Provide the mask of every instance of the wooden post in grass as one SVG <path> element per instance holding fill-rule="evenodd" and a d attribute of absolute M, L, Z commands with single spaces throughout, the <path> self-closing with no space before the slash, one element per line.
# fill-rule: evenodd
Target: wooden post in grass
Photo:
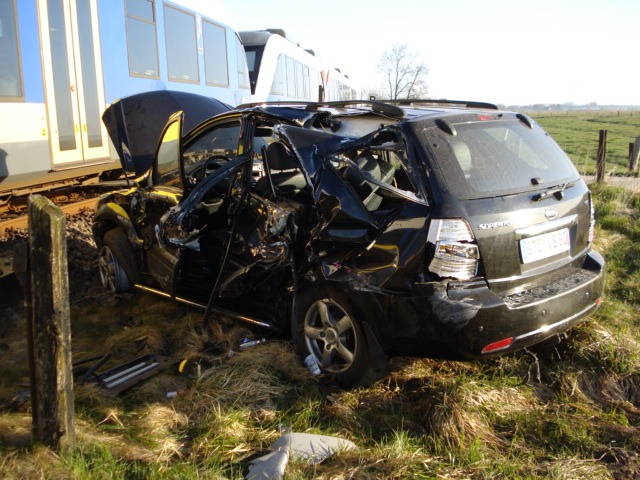
<path fill-rule="evenodd" d="M 59 451 L 67 450 L 75 446 L 73 380 L 72 376 L 69 289 L 66 238 L 66 218 L 63 212 L 49 200 L 39 194 L 29 197 L 28 214 L 29 243 L 28 254 L 28 277 L 29 288 L 24 291 L 29 297 L 31 316 L 27 318 L 29 339 L 32 392 L 32 406 L 34 429 L 34 439 Z"/>
<path fill-rule="evenodd" d="M 597 183 L 602 183 L 604 180 L 605 165 L 606 155 L 606 146 L 607 130 L 599 130 L 599 136 L 598 153 L 596 163 L 596 179 Z"/>
<path fill-rule="evenodd" d="M 639 166 L 640 160 L 640 137 L 636 137 L 635 142 L 629 144 L 629 171 L 637 171 Z"/>

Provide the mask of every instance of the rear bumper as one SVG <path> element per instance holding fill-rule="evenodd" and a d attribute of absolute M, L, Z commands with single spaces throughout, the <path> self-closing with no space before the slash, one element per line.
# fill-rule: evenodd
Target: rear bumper
<path fill-rule="evenodd" d="M 554 279 L 550 284 L 508 296 L 499 296 L 492 292 L 484 282 L 439 284 L 425 283 L 417 286 L 417 295 L 407 302 L 394 302 L 396 311 L 413 311 L 413 318 L 407 321 L 398 321 L 393 325 L 394 349 L 399 354 L 473 359 L 504 353 L 521 349 L 567 331 L 585 319 L 598 308 L 602 300 L 605 273 L 604 260 L 597 252 L 589 252 L 581 268 L 575 268 Z M 416 309 L 421 312 L 419 320 L 415 314 Z"/>

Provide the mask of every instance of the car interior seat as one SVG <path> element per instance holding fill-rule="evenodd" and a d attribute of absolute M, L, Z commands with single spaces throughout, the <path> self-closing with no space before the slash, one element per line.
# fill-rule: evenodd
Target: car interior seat
<path fill-rule="evenodd" d="M 372 176 L 376 180 L 386 183 L 390 183 L 395 173 L 395 169 L 389 162 L 379 162 L 370 152 L 365 152 L 358 157 L 355 162 L 359 168 L 349 164 L 344 171 L 343 176 L 354 189 L 369 211 L 373 211 L 379 208 L 383 198 L 375 192 L 380 188 L 379 186 L 370 182 L 362 172 L 366 172 Z"/>
<path fill-rule="evenodd" d="M 465 142 L 458 140 L 451 140 L 450 143 L 451 149 L 466 179 L 469 180 L 471 176 L 471 174 L 473 167 L 473 163 L 472 159 L 471 152 L 468 146 Z"/>
<path fill-rule="evenodd" d="M 276 193 L 281 193 L 290 196 L 298 193 L 307 187 L 306 179 L 296 160 L 287 150 L 282 143 L 276 141 L 268 145 L 263 152 L 263 160 L 265 164 L 265 175 L 258 179 L 255 186 L 256 191 L 262 194 L 268 192 L 270 188 L 269 181 L 270 178 Z"/>

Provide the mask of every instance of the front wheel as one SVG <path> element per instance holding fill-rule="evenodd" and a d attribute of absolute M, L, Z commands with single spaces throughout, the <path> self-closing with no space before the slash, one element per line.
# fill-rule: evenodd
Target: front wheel
<path fill-rule="evenodd" d="M 101 282 L 104 287 L 113 293 L 129 291 L 132 287 L 131 276 L 137 281 L 136 274 L 137 271 L 129 243 L 123 230 L 119 228 L 115 228 L 106 233 L 103 240 L 103 246 L 100 251 L 99 260 L 99 270 Z"/>
<path fill-rule="evenodd" d="M 323 373 L 327 374 L 339 385 L 344 388 L 353 388 L 369 384 L 374 380 L 369 343 L 345 295 L 341 292 L 331 288 L 321 290 L 312 288 L 301 294 L 298 306 L 298 352 L 303 359 L 311 355 Z"/>

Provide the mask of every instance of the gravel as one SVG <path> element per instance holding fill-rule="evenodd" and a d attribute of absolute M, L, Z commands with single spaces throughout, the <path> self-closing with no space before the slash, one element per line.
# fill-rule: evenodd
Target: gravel
<path fill-rule="evenodd" d="M 90 209 L 84 209 L 78 213 L 67 216 L 66 228 L 67 232 L 67 248 L 70 306 L 83 306 L 111 298 L 111 294 L 101 286 L 98 270 L 98 251 L 92 237 L 91 226 L 94 212 Z M 28 233 L 26 229 L 11 229 L 0 235 L 0 257 L 11 256 L 14 246 L 27 241 Z"/>

